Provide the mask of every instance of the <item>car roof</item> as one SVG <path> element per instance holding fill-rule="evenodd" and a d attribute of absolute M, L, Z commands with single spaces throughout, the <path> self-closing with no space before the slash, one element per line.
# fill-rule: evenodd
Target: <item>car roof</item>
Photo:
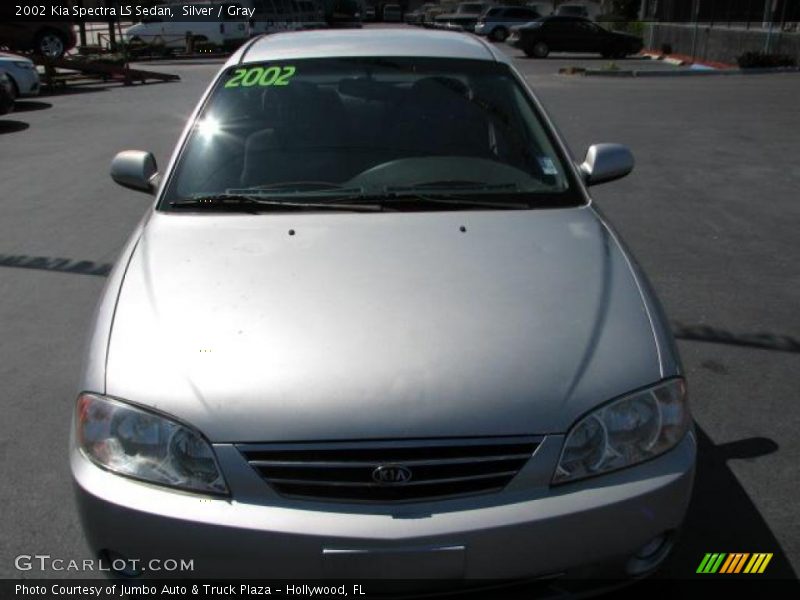
<path fill-rule="evenodd" d="M 343 29 L 290 32 L 264 35 L 245 45 L 230 57 L 226 66 L 244 63 L 313 58 L 346 57 L 396 57 L 401 56 L 420 57 L 456 58 L 506 62 L 510 62 L 509 58 L 476 36 L 458 32 L 417 29 L 387 29 Z"/>
<path fill-rule="evenodd" d="M 591 20 L 584 17 L 573 15 L 547 15 L 538 20 L 540 21 L 546 21 L 569 22 L 592 22 Z"/>

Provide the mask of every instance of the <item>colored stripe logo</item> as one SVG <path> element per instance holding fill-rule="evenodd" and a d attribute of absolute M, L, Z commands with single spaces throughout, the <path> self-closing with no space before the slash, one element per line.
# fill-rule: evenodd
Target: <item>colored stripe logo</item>
<path fill-rule="evenodd" d="M 706 553 L 703 559 L 697 569 L 695 573 L 704 574 L 713 574 L 717 573 L 722 574 L 762 574 L 773 557 L 773 553 Z"/>

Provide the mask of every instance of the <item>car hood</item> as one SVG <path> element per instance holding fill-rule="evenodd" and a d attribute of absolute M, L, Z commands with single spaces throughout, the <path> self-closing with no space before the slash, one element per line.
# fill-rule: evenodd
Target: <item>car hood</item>
<path fill-rule="evenodd" d="M 0 51 L 0 61 L 6 62 L 17 61 L 24 62 L 33 64 L 29 58 L 15 54 L 11 53 L 5 52 Z"/>
<path fill-rule="evenodd" d="M 120 291 L 107 356 L 106 393 L 164 411 L 194 425 L 215 442 L 399 438 L 563 433 L 578 416 L 601 402 L 660 379 L 660 365 L 649 318 L 626 256 L 591 207 L 547 210 L 356 214 L 352 213 L 241 215 L 154 213 L 141 235 Z"/>

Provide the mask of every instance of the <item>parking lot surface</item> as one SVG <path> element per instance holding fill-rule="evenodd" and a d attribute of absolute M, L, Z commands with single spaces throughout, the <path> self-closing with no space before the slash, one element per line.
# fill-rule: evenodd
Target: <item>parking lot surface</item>
<path fill-rule="evenodd" d="M 696 490 L 680 545 L 659 574 L 664 577 L 691 577 L 706 552 L 775 552 L 765 576 L 793 578 L 800 568 L 800 522 L 797 518 L 800 411 L 796 397 L 800 384 L 800 252 L 797 229 L 800 222 L 797 114 L 800 75 L 792 74 L 698 78 L 599 79 L 557 76 L 561 62 L 575 64 L 575 58 L 519 59 L 515 61 L 564 134 L 577 158 L 591 142 L 620 142 L 630 145 L 638 162 L 634 173 L 624 180 L 592 189 L 597 204 L 617 227 L 653 281 L 676 331 L 687 373 L 700 444 Z M 79 559 L 87 555 L 72 498 L 66 448 L 85 334 L 108 268 L 152 198 L 116 187 L 107 175 L 110 158 L 120 149 L 150 149 L 164 166 L 184 122 L 219 65 L 208 61 L 153 65 L 147 68 L 180 74 L 181 82 L 130 87 L 88 86 L 64 94 L 20 102 L 16 113 L 0 118 L 0 206 L 0 380 L 3 384 L 0 429 L 0 466 L 4 483 L 0 488 L 0 577 L 87 576 L 76 572 L 20 573 L 13 565 L 17 554 L 40 554 Z"/>
<path fill-rule="evenodd" d="M 522 51 L 513 48 L 505 44 L 496 44 L 505 52 L 516 59 L 517 67 L 525 73 L 558 73 L 560 69 L 574 68 L 591 70 L 654 71 L 673 73 L 679 71 L 685 71 L 688 67 L 679 67 L 666 62 L 641 56 L 632 56 L 621 59 L 612 59 L 604 58 L 598 55 L 584 54 L 553 53 L 544 59 L 530 58 L 526 57 Z"/>

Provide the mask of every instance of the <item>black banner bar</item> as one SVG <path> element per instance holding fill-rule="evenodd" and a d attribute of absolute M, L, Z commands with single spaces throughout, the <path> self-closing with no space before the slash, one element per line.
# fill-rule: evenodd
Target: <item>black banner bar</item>
<path fill-rule="evenodd" d="M 313 581 L 251 580 L 146 580 L 60 579 L 0 580 L 0 597 L 4 600 L 16 599 L 91 600 L 131 599 L 165 600 L 170 599 L 206 600 L 240 598 L 254 599 L 335 600 L 370 600 L 374 598 L 407 598 L 442 597 L 475 600 L 491 599 L 510 600 L 558 599 L 590 596 L 641 599 L 679 598 L 694 594 L 711 597 L 729 593 L 739 598 L 746 594 L 773 599 L 798 598 L 800 583 L 796 580 L 776 580 L 757 575 L 710 575 L 693 579 L 669 580 L 652 578 L 632 581 L 555 579 L 518 582 L 483 580 L 341 580 Z"/>
<path fill-rule="evenodd" d="M 238 2 L 234 0 L 209 0 L 207 4 L 197 4 L 207 0 L 196 0 L 191 6 L 188 0 L 177 0 L 166 2 L 162 0 L 1 0 L 0 5 L 0 22 L 60 21 L 65 22 L 107 22 L 111 21 L 132 22 L 144 19 L 190 22 L 203 20 L 268 22 L 275 20 L 278 15 L 263 13 L 273 3 L 255 2 Z M 796 0 L 650 0 L 618 0 L 617 2 L 598 5 L 604 7 L 613 7 L 610 12 L 589 15 L 599 21 L 685 23 L 697 23 L 705 27 L 722 26 L 767 27 L 770 23 L 774 28 L 797 32 L 800 19 L 800 2 Z M 313 0 L 321 10 L 331 3 L 327 0 Z M 280 13 L 282 19 L 286 16 L 285 11 Z"/>

